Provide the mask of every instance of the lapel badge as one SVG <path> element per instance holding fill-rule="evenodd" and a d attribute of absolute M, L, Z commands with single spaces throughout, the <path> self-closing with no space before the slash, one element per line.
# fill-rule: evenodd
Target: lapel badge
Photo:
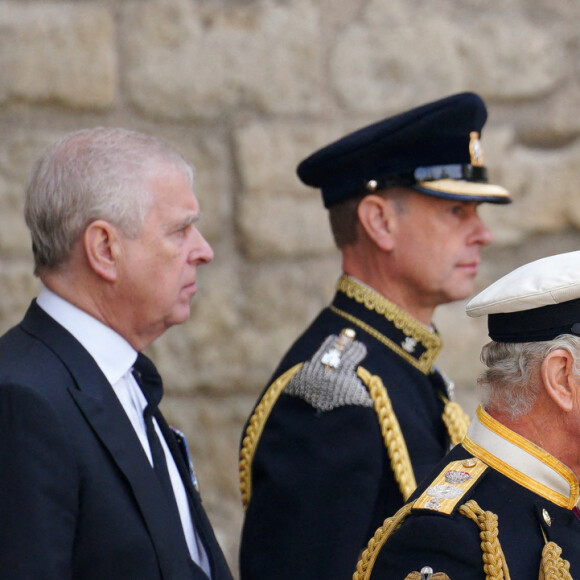
<path fill-rule="evenodd" d="M 471 165 L 478 167 L 482 167 L 484 164 L 484 160 L 483 151 L 479 139 L 479 133 L 473 130 L 470 134 L 469 151 Z"/>

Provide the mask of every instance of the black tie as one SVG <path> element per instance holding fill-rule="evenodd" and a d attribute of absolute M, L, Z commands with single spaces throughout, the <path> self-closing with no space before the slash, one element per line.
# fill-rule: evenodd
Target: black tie
<path fill-rule="evenodd" d="M 143 412 L 148 440 L 153 462 L 153 468 L 160 483 L 168 498 L 172 510 L 182 531 L 182 526 L 177 503 L 167 467 L 166 457 L 152 420 L 163 395 L 163 387 L 162 380 L 152 361 L 144 355 L 139 353 L 133 368 L 133 374 L 143 393 L 148 403 Z M 203 559 L 204 549 L 200 542 L 198 549 L 200 553 L 199 559 Z M 186 544 L 185 546 L 189 557 L 189 551 Z M 183 537 L 185 542 L 185 534 Z"/>
<path fill-rule="evenodd" d="M 138 357 L 133 369 L 133 374 L 143 393 L 148 403 L 143 413 L 146 428 L 146 432 L 151 452 L 153 463 L 153 468 L 162 487 L 168 498 L 170 503 L 177 511 L 177 505 L 167 466 L 165 454 L 154 425 L 153 419 L 163 394 L 163 387 L 161 378 L 152 361 L 144 355 L 139 352 Z"/>

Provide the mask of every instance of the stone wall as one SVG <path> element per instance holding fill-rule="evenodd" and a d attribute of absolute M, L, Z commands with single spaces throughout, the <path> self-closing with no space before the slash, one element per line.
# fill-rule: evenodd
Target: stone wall
<path fill-rule="evenodd" d="M 575 0 L 512 0 L 508 2 L 425 0 L 106 0 L 0 1 L 0 332 L 17 322 L 39 285 L 32 275 L 28 236 L 21 217 L 23 188 L 32 161 L 44 145 L 71 130 L 95 125 L 119 125 L 156 134 L 172 142 L 194 162 L 198 171 L 196 190 L 204 212 L 201 228 L 215 249 L 215 262 L 202 269 L 191 322 L 171 330 L 150 349 L 167 382 L 166 415 L 189 436 L 206 505 L 234 569 L 242 515 L 237 487 L 237 448 L 244 420 L 278 359 L 296 335 L 331 296 L 340 269 L 318 193 L 299 184 L 294 167 L 304 156 L 345 132 L 407 108 L 461 90 L 475 90 L 488 102 L 489 118 L 482 141 L 492 178 L 512 190 L 515 201 L 510 207 L 484 206 L 483 212 L 496 237 L 477 283 L 480 288 L 519 264 L 552 253 L 579 248 L 580 111 L 580 4 Z M 478 353 L 486 338 L 482 321 L 466 319 L 462 303 L 441 308 L 436 317 L 447 346 L 440 365 L 456 379 L 460 398 L 471 412 L 476 401 L 473 384 L 479 370 Z"/>

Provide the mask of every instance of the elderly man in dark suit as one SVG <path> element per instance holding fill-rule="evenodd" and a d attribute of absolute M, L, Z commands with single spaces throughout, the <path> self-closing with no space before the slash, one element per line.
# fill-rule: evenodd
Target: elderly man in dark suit
<path fill-rule="evenodd" d="M 231 580 L 231 575 L 196 492 L 183 438 L 168 426 L 157 408 L 163 387 L 153 364 L 140 352 L 171 326 L 188 320 L 199 266 L 212 261 L 213 251 L 196 227 L 200 209 L 193 191 L 193 170 L 174 148 L 150 136 L 126 130 L 99 128 L 72 133 L 49 147 L 35 166 L 26 194 L 25 218 L 32 235 L 35 271 L 44 285 L 20 324 L 0 338 L 0 530 L 0 576 L 14 580 L 166 580 Z"/>

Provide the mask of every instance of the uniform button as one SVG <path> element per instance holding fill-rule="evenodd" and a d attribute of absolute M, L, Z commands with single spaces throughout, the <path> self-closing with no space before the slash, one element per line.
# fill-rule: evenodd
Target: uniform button
<path fill-rule="evenodd" d="M 542 515 L 545 522 L 548 526 L 551 526 L 551 518 L 547 510 L 544 508 L 542 511 Z"/>

